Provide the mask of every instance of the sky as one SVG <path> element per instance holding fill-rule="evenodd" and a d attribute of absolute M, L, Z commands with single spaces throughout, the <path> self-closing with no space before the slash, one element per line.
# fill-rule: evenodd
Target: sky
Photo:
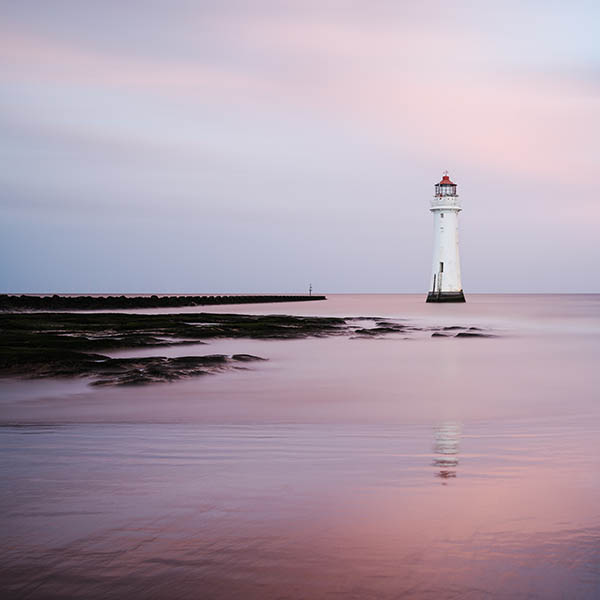
<path fill-rule="evenodd" d="M 386 293 L 425 292 L 429 285 L 433 235 L 429 203 L 436 183 L 447 168 L 461 195 L 460 247 L 464 292 L 600 292 L 600 195 L 596 190 L 600 171 L 600 3 L 594 1 L 533 1 L 270 0 L 0 1 L 0 293 L 297 293 L 312 288 L 323 293 Z"/>

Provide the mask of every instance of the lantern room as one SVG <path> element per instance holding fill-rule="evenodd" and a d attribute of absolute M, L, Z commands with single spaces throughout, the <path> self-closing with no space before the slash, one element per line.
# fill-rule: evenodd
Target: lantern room
<path fill-rule="evenodd" d="M 435 197 L 452 196 L 457 196 L 456 191 L 457 185 L 453 182 L 450 179 L 446 170 L 443 175 L 442 179 L 439 183 L 435 185 Z"/>

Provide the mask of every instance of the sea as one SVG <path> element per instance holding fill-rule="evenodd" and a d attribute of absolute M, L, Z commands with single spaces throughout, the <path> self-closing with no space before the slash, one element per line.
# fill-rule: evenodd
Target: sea
<path fill-rule="evenodd" d="M 129 387 L 92 387 L 87 380 L 0 380 L 0 593 L 2 598 L 177 599 L 527 599 L 600 598 L 600 295 L 468 295 L 466 304 L 425 304 L 423 295 L 330 295 L 326 301 L 282 304 L 230 305 L 128 312 L 203 312 L 363 317 L 363 324 L 383 318 L 409 324 L 408 332 L 377 337 L 343 336 L 289 340 L 221 339 L 204 344 L 114 352 L 112 356 L 216 354 L 250 353 L 269 359 L 234 371 L 163 384 Z M 431 337 L 432 327 L 479 327 L 495 337 Z"/>

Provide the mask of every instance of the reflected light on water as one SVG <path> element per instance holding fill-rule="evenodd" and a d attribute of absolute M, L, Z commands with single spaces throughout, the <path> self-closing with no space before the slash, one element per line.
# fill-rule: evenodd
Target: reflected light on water
<path fill-rule="evenodd" d="M 218 340 L 207 345 L 165 348 L 164 353 L 251 353 L 270 358 L 257 368 L 150 387 L 91 388 L 81 381 L 0 382 L 0 585 L 4 598 L 39 600 L 79 597 L 102 600 L 127 598 L 243 600 L 340 598 L 390 600 L 401 598 L 597 599 L 600 588 L 600 368 L 600 296 L 542 297 L 470 295 L 466 306 L 430 306 L 419 296 L 336 296 L 318 305 L 219 307 L 222 312 L 319 312 L 323 314 L 406 318 L 409 323 L 493 327 L 501 336 L 491 339 L 432 338 L 425 334 L 410 340 L 323 338 L 290 341 Z"/>
<path fill-rule="evenodd" d="M 443 480 L 442 485 L 448 484 L 445 480 L 457 477 L 457 467 L 459 463 L 458 457 L 461 431 L 461 427 L 459 423 L 447 422 L 435 428 L 435 441 L 434 452 L 438 455 L 434 458 L 433 465 L 438 469 L 435 475 Z"/>

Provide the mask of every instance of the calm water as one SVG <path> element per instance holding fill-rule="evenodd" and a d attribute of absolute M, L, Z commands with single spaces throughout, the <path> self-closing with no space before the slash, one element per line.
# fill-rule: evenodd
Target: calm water
<path fill-rule="evenodd" d="M 470 296 L 466 305 L 425 305 L 422 296 L 333 296 L 323 303 L 210 307 L 211 311 L 389 317 L 420 325 L 464 325 L 490 328 L 500 337 L 487 339 L 432 339 L 428 331 L 380 339 L 335 338 L 288 341 L 223 340 L 202 346 L 152 350 L 146 354 L 254 353 L 271 359 L 251 369 L 163 385 L 115 389 L 93 389 L 83 381 L 0 382 L 0 456 L 2 533 L 0 579 L 4 597 L 27 598 L 488 598 L 600 598 L 600 296 Z"/>

